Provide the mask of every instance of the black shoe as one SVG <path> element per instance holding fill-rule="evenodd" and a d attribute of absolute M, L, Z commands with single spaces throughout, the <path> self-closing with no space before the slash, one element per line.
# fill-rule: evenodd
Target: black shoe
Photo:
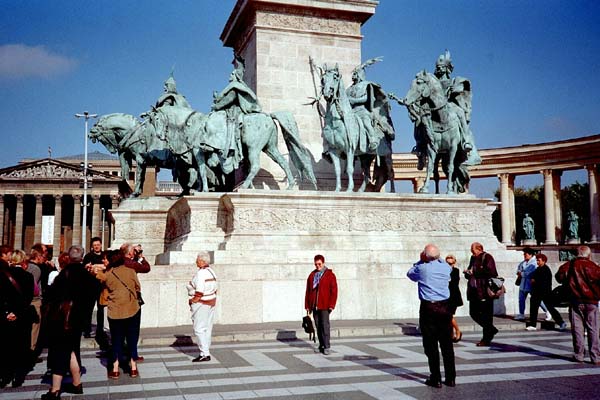
<path fill-rule="evenodd" d="M 434 381 L 430 379 L 427 379 L 425 382 L 426 385 L 431 387 L 438 388 L 442 388 L 442 384 L 441 381 Z"/>
<path fill-rule="evenodd" d="M 450 379 L 446 379 L 444 382 L 445 385 L 449 387 L 455 387 L 456 385 L 455 381 L 454 379 L 448 380 Z"/>
<path fill-rule="evenodd" d="M 60 393 L 59 391 L 55 392 L 53 392 L 49 390 L 49 391 L 41 396 L 41 400 L 47 400 L 60 399 Z"/>
<path fill-rule="evenodd" d="M 477 348 L 478 347 L 487 347 L 491 346 L 491 341 L 482 340 L 476 343 Z"/>
<path fill-rule="evenodd" d="M 24 378 L 14 378 L 12 382 L 12 386 L 13 388 L 17 388 L 22 386 L 24 382 Z"/>
<path fill-rule="evenodd" d="M 192 360 L 192 362 L 204 362 L 211 361 L 211 356 L 204 356 L 200 355 Z"/>
<path fill-rule="evenodd" d="M 63 384 L 62 392 L 63 392 L 74 394 L 83 394 L 83 388 L 82 383 L 76 386 L 72 383 L 68 383 L 64 385 Z"/>

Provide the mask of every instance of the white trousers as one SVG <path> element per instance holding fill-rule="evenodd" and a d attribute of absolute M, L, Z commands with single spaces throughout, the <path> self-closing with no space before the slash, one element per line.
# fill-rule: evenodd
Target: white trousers
<path fill-rule="evenodd" d="M 193 303 L 191 306 L 192 318 L 194 333 L 196 337 L 201 356 L 210 356 L 210 350 L 212 330 L 215 307 L 200 303 Z"/>

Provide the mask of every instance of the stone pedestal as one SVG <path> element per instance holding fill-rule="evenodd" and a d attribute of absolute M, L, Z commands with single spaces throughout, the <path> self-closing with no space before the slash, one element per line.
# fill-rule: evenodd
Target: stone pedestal
<path fill-rule="evenodd" d="M 219 285 L 216 321 L 220 323 L 251 323 L 298 320 L 302 317 L 306 278 L 312 269 L 314 254 L 324 254 L 327 264 L 337 274 L 339 289 L 338 305 L 331 319 L 417 318 L 419 303 L 416 284 L 406 279 L 406 273 L 426 244 L 431 242 L 438 245 L 443 255 L 454 253 L 461 269 L 467 267 L 471 242 L 478 241 L 496 258 L 499 274 L 509 281 L 521 256 L 519 252 L 507 250 L 492 233 L 491 214 L 495 207 L 488 200 L 467 196 L 371 193 L 367 194 L 340 194 L 324 192 L 243 191 L 236 193 L 219 194 L 209 193 L 168 201 L 127 200 L 115 211 L 116 247 L 124 240 L 143 243 L 146 255 L 157 261 L 150 274 L 139 274 L 146 302 L 142 320 L 143 327 L 190 324 L 185 286 L 195 272 L 195 254 L 201 250 L 211 251 Z M 517 292 L 507 284 L 508 293 L 496 303 L 496 313 L 515 313 L 517 305 Z M 468 315 L 468 305 L 458 309 L 458 315 Z M 463 294 L 467 283 L 461 279 Z"/>
<path fill-rule="evenodd" d="M 526 239 L 521 241 L 521 246 L 537 246 L 538 244 L 536 240 L 534 239 Z"/>
<path fill-rule="evenodd" d="M 246 59 L 245 80 L 255 91 L 265 112 L 290 110 L 297 121 L 303 143 L 309 148 L 314 158 L 315 168 L 319 189 L 336 187 L 333 166 L 322 158 L 323 142 L 321 135 L 321 123 L 316 108 L 304 104 L 320 90 L 320 78 L 317 71 L 311 74 L 309 56 L 319 65 L 338 63 L 347 87 L 351 82 L 351 70 L 361 64 L 361 26 L 374 14 L 377 3 L 369 0 L 354 0 L 350 1 L 328 0 L 309 1 L 303 0 L 238 0 L 220 36 L 224 45 L 232 48 Z M 256 188 L 267 187 L 272 188 L 285 187 L 283 171 L 269 158 L 262 154 L 261 161 L 262 168 L 254 181 Z M 279 147 L 283 154 L 288 153 L 280 136 Z"/>

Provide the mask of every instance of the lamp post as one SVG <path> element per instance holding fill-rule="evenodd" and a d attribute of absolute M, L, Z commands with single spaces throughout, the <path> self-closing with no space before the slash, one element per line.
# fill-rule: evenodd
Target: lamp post
<path fill-rule="evenodd" d="M 99 115 L 95 114 L 91 114 L 87 111 L 84 111 L 83 114 L 75 114 L 76 118 L 85 118 L 84 143 L 84 150 L 83 181 L 83 200 L 82 243 L 82 247 L 87 250 L 86 238 L 87 222 L 87 208 L 88 204 L 87 200 L 88 178 L 88 137 L 87 139 L 88 131 L 88 120 L 91 118 L 95 118 Z"/>

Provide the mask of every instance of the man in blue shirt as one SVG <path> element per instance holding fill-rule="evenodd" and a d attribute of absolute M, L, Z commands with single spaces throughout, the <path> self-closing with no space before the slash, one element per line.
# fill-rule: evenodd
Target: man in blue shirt
<path fill-rule="evenodd" d="M 424 384 L 438 388 L 442 388 L 438 344 L 442 352 L 445 374 L 445 384 L 454 388 L 456 374 L 452 335 L 452 314 L 448 300 L 450 296 L 449 287 L 450 276 L 452 268 L 444 261 L 440 259 L 440 253 L 438 247 L 433 244 L 428 244 L 420 255 L 420 261 L 414 264 L 407 273 L 408 278 L 418 283 L 418 292 L 421 302 L 419 314 L 419 324 L 422 335 L 424 350 L 427 357 L 430 371 L 430 376 Z"/>

